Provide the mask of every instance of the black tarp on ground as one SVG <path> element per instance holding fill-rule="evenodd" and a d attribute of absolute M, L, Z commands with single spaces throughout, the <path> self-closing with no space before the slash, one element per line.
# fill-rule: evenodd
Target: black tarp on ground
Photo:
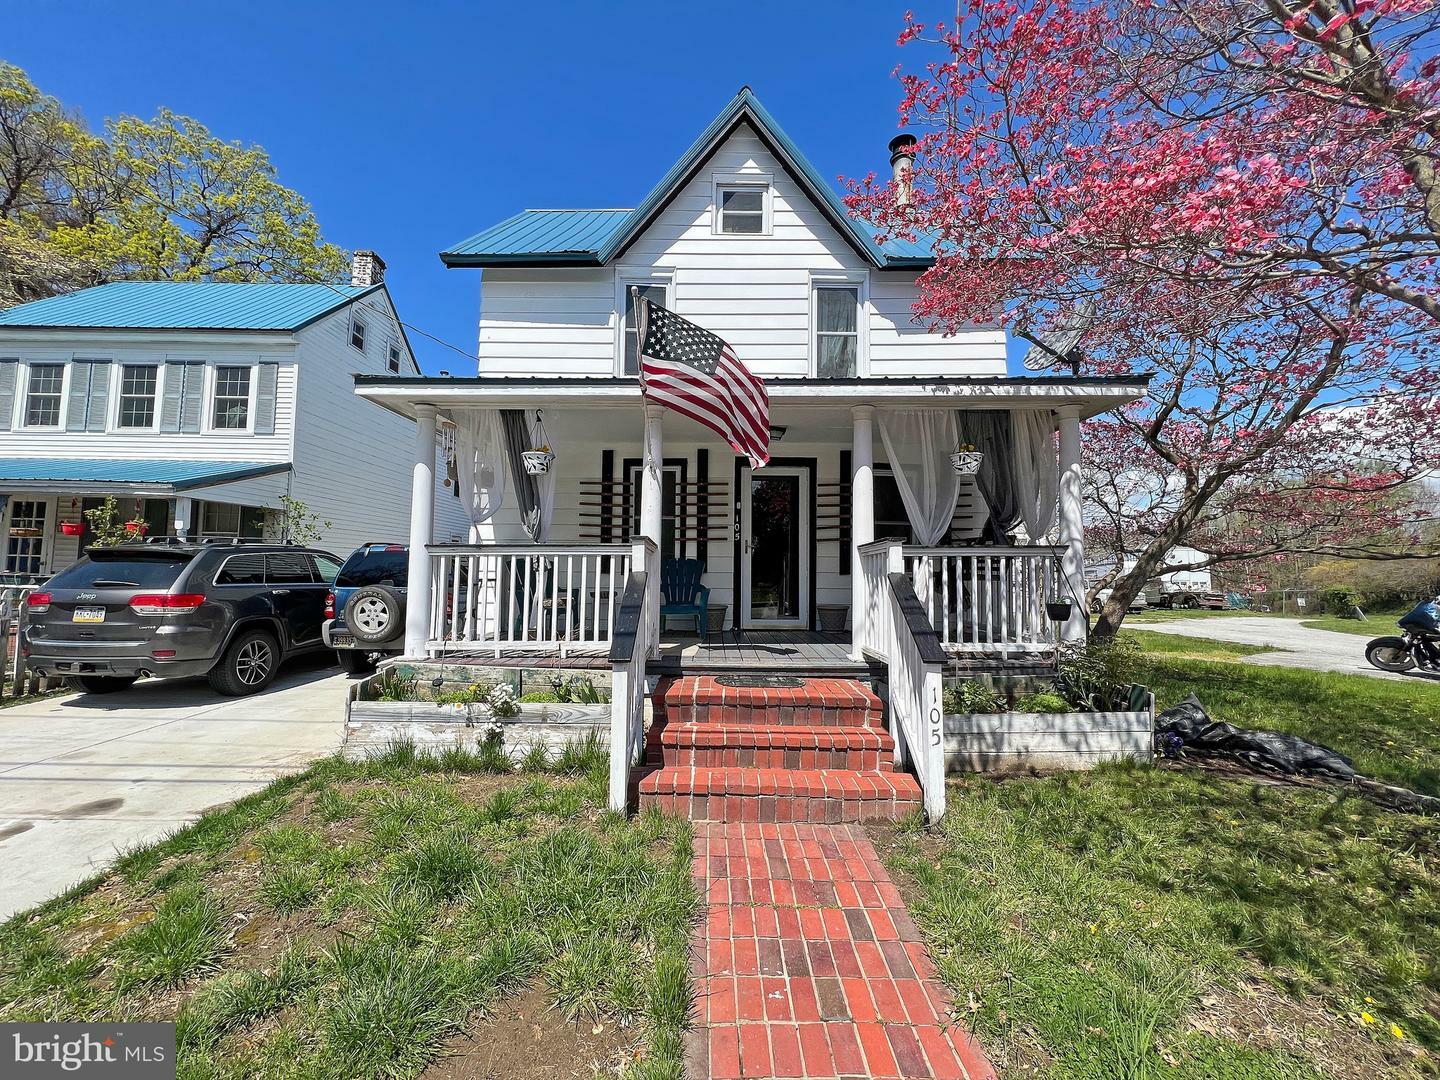
<path fill-rule="evenodd" d="M 1156 716 L 1156 745 L 1164 745 L 1165 736 L 1174 736 L 1188 749 L 1229 757 L 1254 767 L 1269 769 L 1288 774 L 1321 774 L 1348 780 L 1358 779 L 1358 775 L 1351 761 L 1339 752 L 1291 735 L 1239 728 L 1210 718 L 1198 698 L 1193 693 L 1180 704 Z"/>

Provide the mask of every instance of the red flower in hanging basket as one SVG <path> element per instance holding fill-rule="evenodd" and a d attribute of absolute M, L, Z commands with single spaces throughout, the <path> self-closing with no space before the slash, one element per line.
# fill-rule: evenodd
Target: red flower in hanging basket
<path fill-rule="evenodd" d="M 126 522 L 126 530 L 130 533 L 143 536 L 148 532 L 148 525 L 143 522 L 133 522 Z"/>
<path fill-rule="evenodd" d="M 83 525 L 78 522 L 61 522 L 60 527 L 61 533 L 66 536 L 80 536 L 83 532 Z"/>

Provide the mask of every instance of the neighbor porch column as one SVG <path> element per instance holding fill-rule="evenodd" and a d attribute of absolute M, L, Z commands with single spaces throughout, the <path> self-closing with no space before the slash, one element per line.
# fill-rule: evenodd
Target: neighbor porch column
<path fill-rule="evenodd" d="M 193 500 L 188 497 L 177 497 L 172 500 L 172 514 L 174 522 L 174 534 L 181 539 L 187 539 L 189 534 L 193 527 L 192 517 L 193 511 Z"/>
<path fill-rule="evenodd" d="M 412 478 L 412 494 L 409 539 L 405 656 L 415 658 L 423 658 L 429 634 L 432 598 L 430 561 L 427 549 L 433 538 L 435 450 L 437 420 L 435 406 L 416 405 L 416 437 Z"/>
<path fill-rule="evenodd" d="M 852 633 L 852 659 L 861 659 L 862 626 L 865 615 L 865 582 L 861 567 L 860 548 L 875 539 L 874 508 L 873 431 L 875 407 L 871 405 L 852 406 L 853 427 L 851 464 L 852 468 L 851 483 L 852 487 L 851 526 L 852 539 L 851 566 L 852 596 L 851 611 Z"/>
<path fill-rule="evenodd" d="M 1083 483 L 1079 410 L 1075 407 L 1068 407 L 1059 411 L 1058 421 L 1059 439 L 1059 538 L 1062 548 L 1062 574 L 1068 586 L 1067 592 L 1073 601 L 1070 617 L 1060 628 L 1061 639 L 1068 642 L 1082 642 L 1087 638 L 1088 610 L 1085 598 L 1084 567 Z"/>

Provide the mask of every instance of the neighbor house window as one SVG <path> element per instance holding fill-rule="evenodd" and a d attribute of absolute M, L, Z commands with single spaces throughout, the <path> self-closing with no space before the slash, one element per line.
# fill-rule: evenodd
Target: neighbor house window
<path fill-rule="evenodd" d="M 154 427 L 158 372 L 158 365 L 123 365 L 121 371 L 121 384 L 117 422 L 118 427 L 148 429 Z"/>
<path fill-rule="evenodd" d="M 387 366 L 389 371 L 393 373 L 399 373 L 401 369 L 401 351 L 397 344 L 392 343 L 388 345 L 387 360 Z"/>
<path fill-rule="evenodd" d="M 363 353 L 365 351 L 366 329 L 366 325 L 360 318 L 352 318 L 351 324 L 350 345 Z"/>
<path fill-rule="evenodd" d="M 265 512 L 263 508 L 242 507 L 237 504 L 203 503 L 200 519 L 202 537 L 235 537 L 258 538 L 264 536 Z"/>
<path fill-rule="evenodd" d="M 762 234 L 765 230 L 765 208 L 766 188 L 758 186 L 722 186 L 717 189 L 717 210 L 719 217 L 718 232 L 728 234 Z"/>
<path fill-rule="evenodd" d="M 818 377 L 850 377 L 858 374 L 858 323 L 859 289 L 853 286 L 822 286 L 815 289 L 815 339 L 816 373 Z"/>
<path fill-rule="evenodd" d="M 243 430 L 248 427 L 251 370 L 249 366 L 218 366 L 216 370 L 216 376 L 212 427 L 216 429 Z"/>
<path fill-rule="evenodd" d="M 42 568 L 44 541 L 46 530 L 48 504 L 43 501 L 17 500 L 11 503 L 11 515 L 6 545 L 4 569 L 6 573 L 32 577 L 40 575 Z"/>
<path fill-rule="evenodd" d="M 60 422 L 64 364 L 32 364 L 29 368 L 25 415 L 25 425 L 35 427 L 57 427 Z"/>
<path fill-rule="evenodd" d="M 657 305 L 665 306 L 667 302 L 667 290 L 665 285 L 633 282 L 624 284 L 624 302 L 625 306 L 624 327 L 624 374 L 634 375 L 639 373 L 638 344 L 638 333 L 635 309 L 635 297 L 631 290 L 632 285 L 637 288 L 641 297 Z"/>

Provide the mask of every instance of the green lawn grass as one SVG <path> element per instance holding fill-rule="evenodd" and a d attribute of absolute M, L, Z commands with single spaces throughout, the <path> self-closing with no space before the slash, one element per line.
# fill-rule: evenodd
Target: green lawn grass
<path fill-rule="evenodd" d="M 1432 1075 L 1440 1036 L 1440 828 L 1434 820 L 1387 812 L 1357 797 L 1222 778 L 1194 771 L 1110 764 L 1093 772 L 1004 781 L 976 778 L 951 786 L 946 816 L 935 831 L 901 833 L 887 852 L 946 983 L 1004 1077 L 1041 1076 L 1058 1080 L 1344 1077 Z"/>
<path fill-rule="evenodd" d="M 494 757 L 455 752 L 434 759 L 401 745 L 382 757 L 360 764 L 329 760 L 215 813 L 158 845 L 127 854 L 109 873 L 0 926 L 0 1020 L 177 1019 L 181 1078 L 415 1076 L 425 1068 L 445 1040 L 487 1018 L 509 998 L 541 988 L 554 1008 L 584 1024 L 581 1030 L 626 1028 L 621 1057 L 609 1067 L 630 1077 L 679 1077 L 690 996 L 685 943 L 699 903 L 690 874 L 692 847 L 688 823 L 649 812 L 632 820 L 604 811 L 609 756 L 593 746 L 564 754 L 543 773 L 497 776 Z"/>
<path fill-rule="evenodd" d="M 1384 810 L 1348 791 L 1323 791 L 1184 767 L 1109 765 L 1088 773 L 1003 779 L 973 777 L 950 787 L 946 816 L 934 831 L 901 830 L 886 851 L 947 983 L 1004 1077 L 1259 1080 L 1303 1077 L 1436 1076 L 1440 1067 L 1440 820 Z M 1440 686 L 1241 663 L 1261 647 L 1126 630 L 1124 637 L 1141 645 L 1140 674 L 1164 709 L 1195 691 L 1216 720 L 1298 734 L 1344 751 L 1369 775 L 1440 796 Z"/>
<path fill-rule="evenodd" d="M 1397 620 L 1402 613 L 1382 614 L 1367 612 L 1368 618 L 1364 620 L 1353 619 L 1332 615 L 1319 615 L 1301 619 L 1301 625 L 1306 627 L 1345 633 L 1367 638 L 1398 634 Z"/>

